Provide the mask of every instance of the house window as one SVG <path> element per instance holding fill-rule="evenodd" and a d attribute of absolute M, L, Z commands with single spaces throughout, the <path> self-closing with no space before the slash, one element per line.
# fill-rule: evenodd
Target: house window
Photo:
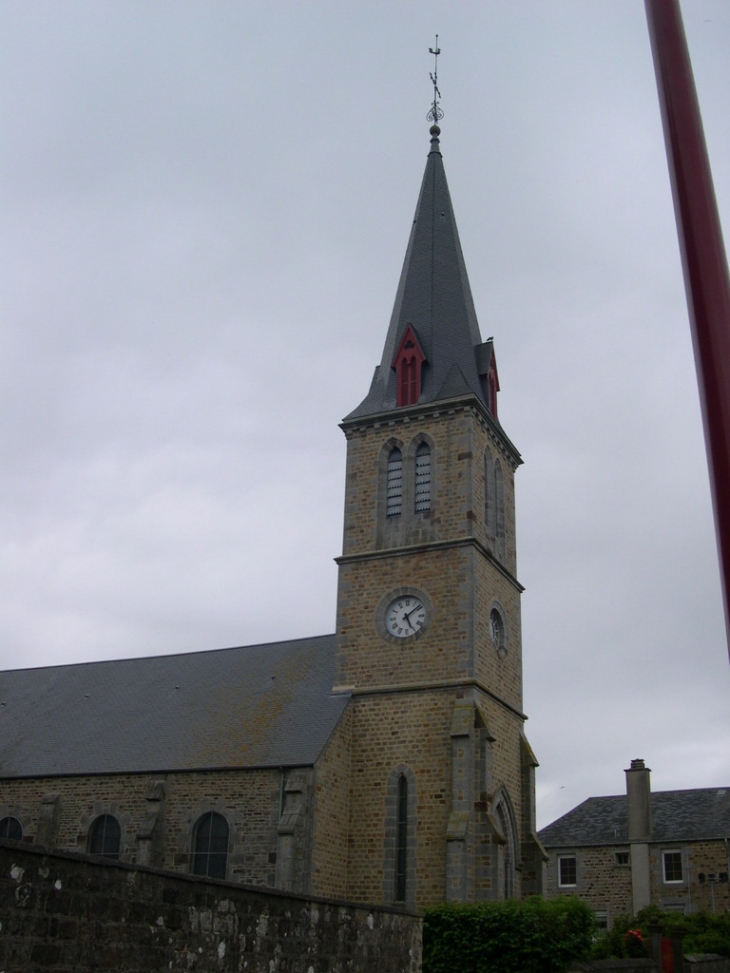
<path fill-rule="evenodd" d="M 120 824 L 114 816 L 105 813 L 95 819 L 89 831 L 88 850 L 90 854 L 111 859 L 118 859 L 120 854 L 121 836 Z"/>
<path fill-rule="evenodd" d="M 620 852 L 616 852 L 616 864 L 619 866 L 628 866 L 630 862 L 629 855 L 629 851 L 624 851 Z"/>
<path fill-rule="evenodd" d="M 608 930 L 608 912 L 605 910 L 598 910 L 594 912 L 594 917 L 597 928 L 601 930 Z"/>
<path fill-rule="evenodd" d="M 421 513 L 430 510 L 431 488 L 431 450 L 427 443 L 421 443 L 417 448 L 415 460 L 415 513 Z"/>
<path fill-rule="evenodd" d="M 12 816 L 8 816 L 0 820 L 0 838 L 3 838 L 15 841 L 21 841 L 23 836 L 23 831 L 22 826 L 19 820 Z"/>
<path fill-rule="evenodd" d="M 203 815 L 199 820 L 196 827 L 194 837 L 193 865 L 192 869 L 193 874 L 222 879 L 226 879 L 229 833 L 229 828 L 226 820 L 221 814 L 210 812 Z"/>
<path fill-rule="evenodd" d="M 575 855 L 558 856 L 558 883 L 559 887 L 575 887 L 577 884 L 577 861 Z"/>
<path fill-rule="evenodd" d="M 682 855 L 681 851 L 665 851 L 662 853 L 663 861 L 663 866 L 664 882 L 668 884 L 671 883 L 680 883 L 683 881 L 682 866 Z"/>
<path fill-rule="evenodd" d="M 387 517 L 400 516 L 402 508 L 402 472 L 403 464 L 401 451 L 395 446 L 389 454 L 387 464 Z"/>
<path fill-rule="evenodd" d="M 405 902 L 407 887 L 407 850 L 408 828 L 408 782 L 405 775 L 401 774 L 398 780 L 397 801 L 396 846 L 395 877 L 395 902 Z"/>

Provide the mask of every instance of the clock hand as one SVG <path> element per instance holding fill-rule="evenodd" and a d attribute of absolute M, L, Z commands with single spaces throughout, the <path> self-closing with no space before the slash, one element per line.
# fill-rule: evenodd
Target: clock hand
<path fill-rule="evenodd" d="M 413 628 L 413 624 L 410 620 L 410 616 L 417 611 L 423 606 L 418 605 L 409 612 L 404 614 L 404 618 L 407 620 L 410 627 Z"/>

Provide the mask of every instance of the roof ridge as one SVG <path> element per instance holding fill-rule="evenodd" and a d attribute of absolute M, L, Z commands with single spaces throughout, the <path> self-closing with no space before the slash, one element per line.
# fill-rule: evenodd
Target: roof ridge
<path fill-rule="evenodd" d="M 54 669 L 68 669 L 109 664 L 110 665 L 139 661 L 150 661 L 158 659 L 175 658 L 183 658 L 198 655 L 205 655 L 261 648 L 269 646 L 321 640 L 334 638 L 336 633 L 328 633 L 320 635 L 267 641 L 234 646 L 227 646 L 209 649 L 192 650 L 181 652 L 161 652 L 156 654 L 132 656 L 123 658 L 88 660 L 78 662 L 58 663 L 53 665 L 33 666 L 27 666 L 14 669 L 0 670 L 0 675 L 5 673 L 38 672 Z"/>

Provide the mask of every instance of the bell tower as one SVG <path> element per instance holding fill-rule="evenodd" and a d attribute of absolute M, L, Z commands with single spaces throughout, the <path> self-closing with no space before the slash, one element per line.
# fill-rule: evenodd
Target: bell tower
<path fill-rule="evenodd" d="M 476 901 L 540 892 L 543 854 L 535 836 L 534 773 L 536 762 L 523 733 L 520 597 L 523 589 L 516 577 L 514 474 L 522 460 L 497 416 L 498 375 L 493 341 L 481 339 L 441 156 L 438 124 L 433 123 L 426 167 L 382 358 L 365 399 L 341 423 L 348 443 L 343 553 L 339 559 L 336 690 L 352 692 L 348 894 L 355 899 L 421 907 L 445 901 Z"/>

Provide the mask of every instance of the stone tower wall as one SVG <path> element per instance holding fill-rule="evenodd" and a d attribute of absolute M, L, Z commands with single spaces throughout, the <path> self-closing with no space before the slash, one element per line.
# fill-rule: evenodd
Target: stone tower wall
<path fill-rule="evenodd" d="M 405 774 L 416 795 L 408 840 L 409 882 L 407 904 L 423 907 L 449 899 L 474 900 L 520 893 L 520 841 L 530 822 L 523 821 L 525 775 L 522 760 L 522 663 L 519 583 L 515 580 L 514 472 L 519 458 L 492 421 L 474 404 L 456 403 L 451 407 L 399 411 L 380 421 L 347 428 L 348 454 L 343 555 L 339 562 L 337 686 L 353 691 L 350 836 L 348 896 L 394 902 L 394 779 Z M 414 637 L 398 639 L 387 632 L 385 608 L 394 596 L 420 593 L 427 608 L 426 624 Z M 431 504 L 428 513 L 414 512 L 415 451 L 423 441 L 431 448 Z M 395 446 L 403 456 L 403 501 L 400 517 L 386 516 L 387 458 Z M 490 476 L 498 460 L 502 476 L 501 538 L 496 534 L 496 517 L 487 513 L 485 455 Z M 497 609 L 505 630 L 498 646 L 494 641 L 489 617 Z M 518 865 L 514 879 L 507 880 L 511 862 Z M 491 813 L 500 801 L 502 810 L 498 821 Z"/>

